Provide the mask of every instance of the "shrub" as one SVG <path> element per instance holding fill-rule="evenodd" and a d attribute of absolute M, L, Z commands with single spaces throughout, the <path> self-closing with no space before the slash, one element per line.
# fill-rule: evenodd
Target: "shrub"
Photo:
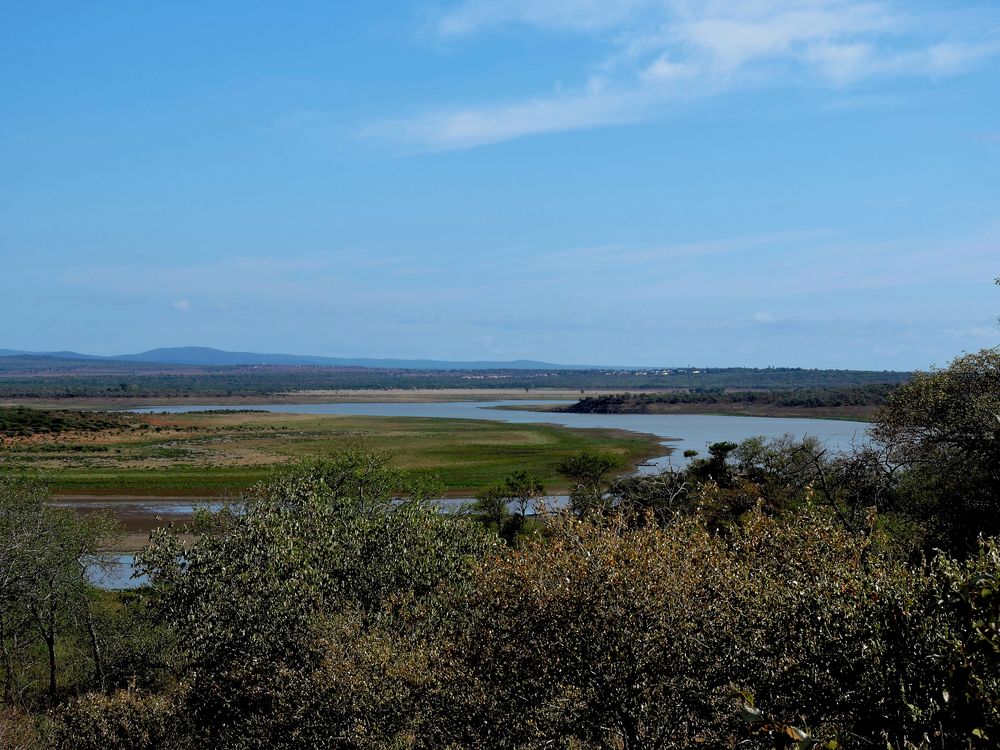
<path fill-rule="evenodd" d="M 53 750 L 181 750 L 185 733 L 174 703 L 168 698 L 145 695 L 129 690 L 121 690 L 110 695 L 92 694 L 71 702 L 60 712 L 51 745 Z"/>
<path fill-rule="evenodd" d="M 41 746 L 34 717 L 15 706 L 5 705 L 0 705 L 0 746 L 6 750 L 39 750 Z"/>
<path fill-rule="evenodd" d="M 937 746 L 963 746 L 996 720 L 996 632 L 988 631 L 981 642 L 957 602 L 982 589 L 943 581 L 980 581 L 984 576 L 956 563 L 910 568 L 881 554 L 868 540 L 850 535 L 822 514 L 811 512 L 787 523 L 757 513 L 725 539 L 707 532 L 697 519 L 683 519 L 664 528 L 620 518 L 555 521 L 549 543 L 538 542 L 481 563 L 473 592 L 454 602 L 441 635 L 440 691 L 426 709 L 435 714 L 424 746 L 489 747 L 557 746 L 638 748 L 769 747 L 795 741 L 902 747 L 933 737 Z M 971 725 L 942 694 L 971 647 L 979 686 L 969 698 L 982 716 Z M 981 563 L 996 580 L 996 555 Z M 981 600 L 970 609 L 982 615 Z"/>
<path fill-rule="evenodd" d="M 216 516 L 196 543 L 186 548 L 168 532 L 157 534 L 142 558 L 153 579 L 153 598 L 163 618 L 174 629 L 187 659 L 181 671 L 189 686 L 183 700 L 201 743 L 236 748 L 302 747 L 306 737 L 343 737 L 355 725 L 368 725 L 371 717 L 342 696 L 355 690 L 378 690 L 366 679 L 332 671 L 330 664 L 349 664 L 356 655 L 359 674 L 368 675 L 371 649 L 386 642 L 378 633 L 393 632 L 399 613 L 413 602 L 434 598 L 438 589 L 467 577 L 471 562 L 494 544 L 479 526 L 466 519 L 440 513 L 404 476 L 388 468 L 383 457 L 350 452 L 331 460 L 309 464 L 254 489 L 237 512 Z M 345 654 L 340 648 L 346 632 L 359 643 Z M 397 499 L 407 489 L 408 501 Z M 359 706 L 378 704 L 358 700 Z"/>

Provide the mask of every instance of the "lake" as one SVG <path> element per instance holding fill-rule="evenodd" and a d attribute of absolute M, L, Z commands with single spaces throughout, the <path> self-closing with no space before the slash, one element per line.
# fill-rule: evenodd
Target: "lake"
<path fill-rule="evenodd" d="M 809 436 L 817 438 L 833 451 L 848 450 L 853 444 L 866 442 L 867 423 L 849 421 L 794 418 L 661 414 L 581 414 L 523 411 L 493 408 L 499 406 L 509 407 L 568 404 L 572 401 L 505 400 L 500 401 L 423 403 L 392 403 L 268 404 L 251 407 L 259 410 L 283 413 L 488 420 L 515 423 L 550 423 L 572 428 L 611 428 L 656 435 L 674 452 L 651 460 L 652 466 L 640 467 L 641 472 L 656 472 L 669 465 L 681 467 L 689 461 L 681 454 L 691 448 L 705 454 L 707 445 L 720 441 L 738 442 L 754 436 L 779 437 L 788 433 L 798 438 Z M 97 585 L 107 588 L 133 588 L 143 584 L 143 580 L 131 579 L 133 555 L 122 554 L 108 572 L 92 571 L 92 579 Z M 159 502 L 146 500 L 136 502 L 154 507 L 158 513 L 168 518 L 190 515 L 195 507 L 189 502 Z M 199 405 L 143 408 L 132 410 L 137 413 L 182 413 L 233 408 L 223 405 Z M 120 511 L 129 504 L 126 498 L 108 501 L 108 505 Z M 445 505 L 453 508 L 466 501 L 452 498 Z M 565 504 L 565 497 L 552 498 L 555 505 Z"/>
<path fill-rule="evenodd" d="M 664 440 L 664 445 L 675 449 L 673 453 L 653 460 L 654 466 L 645 469 L 656 471 L 670 464 L 680 467 L 688 462 L 682 455 L 685 450 L 694 449 L 705 455 L 707 445 L 720 441 L 738 442 L 756 436 L 778 437 L 787 433 L 796 437 L 813 436 L 835 451 L 849 449 L 853 443 L 866 442 L 867 423 L 850 421 L 797 418 L 668 414 L 582 414 L 524 411 L 493 408 L 499 406 L 509 407 L 548 405 L 570 405 L 572 401 L 505 400 L 500 401 L 421 403 L 391 403 L 269 404 L 251 407 L 255 409 L 284 413 L 489 420 L 515 423 L 548 423 L 574 428 L 610 428 L 652 434 Z M 138 413 L 181 413 L 225 409 L 224 405 L 155 407 L 132 410 Z"/>

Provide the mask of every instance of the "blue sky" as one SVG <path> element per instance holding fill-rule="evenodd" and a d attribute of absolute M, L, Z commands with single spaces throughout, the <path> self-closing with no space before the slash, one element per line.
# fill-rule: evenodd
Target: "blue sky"
<path fill-rule="evenodd" d="M 1000 174 L 1000 3 L 875 0 L 446 0 L 378 3 L 296 2 L 49 3 L 5 2 L 0 47 L 0 348 L 71 349 L 107 354 L 178 345 L 347 356 L 546 360 L 600 364 L 727 365 L 904 368 L 943 365 L 960 353 L 1000 344 Z"/>

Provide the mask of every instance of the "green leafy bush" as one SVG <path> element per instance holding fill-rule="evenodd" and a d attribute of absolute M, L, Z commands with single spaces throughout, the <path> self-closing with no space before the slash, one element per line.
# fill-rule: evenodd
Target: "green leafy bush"
<path fill-rule="evenodd" d="M 223 747 L 301 747 L 306 739 L 353 732 L 357 725 L 370 726 L 371 717 L 340 702 L 343 691 L 330 691 L 350 676 L 330 669 L 346 661 L 340 645 L 346 631 L 359 642 L 348 654 L 356 654 L 360 665 L 369 664 L 383 631 L 393 632 L 399 612 L 413 603 L 433 598 L 442 586 L 455 586 L 468 575 L 469 560 L 481 557 L 494 542 L 472 521 L 440 513 L 427 499 L 428 488 L 410 484 L 404 475 L 388 468 L 384 457 L 348 452 L 335 459 L 310 464 L 255 489 L 235 511 L 212 519 L 196 543 L 187 547 L 167 531 L 156 534 L 141 559 L 154 581 L 155 606 L 175 631 L 186 656 L 182 673 L 189 686 L 183 700 L 201 740 Z"/>
<path fill-rule="evenodd" d="M 329 747 L 371 750 L 390 748 L 733 748 L 995 748 L 1000 724 L 1000 543 L 989 539 L 963 560 L 941 553 L 926 561 L 898 555 L 875 513 L 847 500 L 870 483 L 859 464 L 817 464 L 796 445 L 790 455 L 759 445 L 737 451 L 737 463 L 727 465 L 728 445 L 711 452 L 706 480 L 680 474 L 614 482 L 598 507 L 548 518 L 543 531 L 508 546 L 470 519 L 437 511 L 427 486 L 415 485 L 377 456 L 355 452 L 304 466 L 254 489 L 239 505 L 199 519 L 193 544 L 169 530 L 157 532 L 141 558 L 154 583 L 127 617 L 155 619 L 170 655 L 155 668 L 169 677 L 117 692 L 109 673 L 106 692 L 87 695 L 57 712 L 56 748 L 160 747 L 165 750 Z M 122 644 L 123 655 L 105 663 L 141 664 L 154 631 L 147 622 L 144 638 Z M 830 487 L 818 491 L 801 467 L 824 471 Z M 605 473 L 597 472 L 592 485 L 605 488 Z"/>

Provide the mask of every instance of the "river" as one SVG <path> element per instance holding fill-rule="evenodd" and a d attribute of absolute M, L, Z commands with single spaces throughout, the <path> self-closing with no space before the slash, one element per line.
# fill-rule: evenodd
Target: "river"
<path fill-rule="evenodd" d="M 572 428 L 612 428 L 655 435 L 672 451 L 652 460 L 649 466 L 639 467 L 642 472 L 657 472 L 670 465 L 682 468 L 688 461 L 683 455 L 684 450 L 698 450 L 703 456 L 709 444 L 720 441 L 738 442 L 754 436 L 779 437 L 788 433 L 797 438 L 808 436 L 816 437 L 832 450 L 841 451 L 866 441 L 867 423 L 849 421 L 796 418 L 665 414 L 583 414 L 525 411 L 494 408 L 499 406 L 508 407 L 568 404 L 572 401 L 506 400 L 500 401 L 421 403 L 389 403 L 269 404 L 252 406 L 257 410 L 286 413 L 485 420 L 515 423 L 550 423 Z M 92 579 L 97 585 L 108 588 L 132 588 L 143 584 L 143 579 L 131 579 L 133 555 L 122 554 L 108 571 L 92 571 Z M 182 413 L 233 408 L 216 404 L 152 407 L 132 410 L 137 413 Z M 154 503 L 159 513 L 166 517 L 187 516 L 194 510 L 190 502 Z M 123 507 L 122 499 L 108 503 L 120 511 Z M 463 500 L 450 500 L 449 505 L 460 504 Z M 566 498 L 554 498 L 557 505 Z"/>
<path fill-rule="evenodd" d="M 653 459 L 655 471 L 671 463 L 678 468 L 687 463 L 682 454 L 686 450 L 696 450 L 704 455 L 707 445 L 720 441 L 738 442 L 756 436 L 778 437 L 787 433 L 796 437 L 813 436 L 835 451 L 849 449 L 854 442 L 864 442 L 867 424 L 862 422 L 800 418 L 665 414 L 583 414 L 525 411 L 494 408 L 547 405 L 569 405 L 571 401 L 506 400 L 500 401 L 421 403 L 390 403 L 268 404 L 251 407 L 270 412 L 342 415 L 490 420 L 514 423 L 551 423 L 573 428 L 609 428 L 652 434 L 662 439 L 665 445 L 674 449 L 674 453 Z M 138 413 L 181 413 L 225 409 L 224 405 L 152 407 L 133 410 Z"/>

